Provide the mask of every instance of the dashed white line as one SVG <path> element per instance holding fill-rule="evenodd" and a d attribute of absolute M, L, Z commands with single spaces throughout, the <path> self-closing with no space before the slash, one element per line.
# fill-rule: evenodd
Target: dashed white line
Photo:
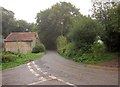
<path fill-rule="evenodd" d="M 64 82 L 68 85 L 74 86 L 74 84 L 68 82 Z"/>
<path fill-rule="evenodd" d="M 31 69 L 31 66 L 28 65 L 28 68 Z"/>
<path fill-rule="evenodd" d="M 74 86 L 74 84 L 67 82 L 61 79 L 56 79 L 59 81 L 64 83 L 68 85 Z"/>
<path fill-rule="evenodd" d="M 55 79 L 68 85 L 69 85 L 77 87 L 73 84 L 58 78 L 52 75 L 47 76 L 51 78 L 51 79 Z M 43 77 L 41 77 L 38 79 L 42 81 L 35 82 L 27 85 L 33 85 L 38 84 L 49 80 Z M 34 71 L 30 65 L 30 63 L 27 63 L 27 65 L 30 71 L 36 76 L 41 76 L 39 74 Z M 45 75 L 48 73 L 46 72 L 44 72 L 40 69 L 42 68 L 40 68 L 36 65 L 34 61 L 32 61 L 33 64 L 36 69 L 41 72 Z"/>
<path fill-rule="evenodd" d="M 39 76 L 39 74 L 37 73 L 32 69 L 29 70 L 36 76 Z"/>
<path fill-rule="evenodd" d="M 41 81 L 47 80 L 43 77 L 40 77 L 39 80 L 43 80 Z"/>
<path fill-rule="evenodd" d="M 28 67 L 30 64 L 31 63 L 27 63 Z"/>
<path fill-rule="evenodd" d="M 57 79 L 57 77 L 53 76 L 48 76 L 53 79 Z"/>
<path fill-rule="evenodd" d="M 42 73 L 46 75 L 47 73 L 48 72 L 44 72 Z"/>
<path fill-rule="evenodd" d="M 34 71 L 30 65 L 31 64 L 27 64 L 29 69 L 35 76 L 39 76 L 39 74 Z"/>
<path fill-rule="evenodd" d="M 34 85 L 39 84 L 43 82 L 48 81 L 49 80 L 45 79 L 44 80 L 36 82 L 29 84 L 27 85 Z"/>
<path fill-rule="evenodd" d="M 33 64 L 38 71 L 43 72 L 41 69 L 42 68 L 40 68 L 36 65 L 34 61 L 32 61 Z"/>

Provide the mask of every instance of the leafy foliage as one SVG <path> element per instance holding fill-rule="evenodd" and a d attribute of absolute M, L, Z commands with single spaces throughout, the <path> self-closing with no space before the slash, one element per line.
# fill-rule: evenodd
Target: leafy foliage
<path fill-rule="evenodd" d="M 116 1 L 110 0 L 105 0 L 107 1 L 101 0 L 93 0 L 93 17 L 97 19 L 104 27 L 103 29 L 104 31 L 104 36 L 103 34 L 102 38 L 106 46 L 108 51 L 120 51 L 120 45 L 119 47 L 120 41 L 120 20 L 119 22 L 120 17 L 120 13 L 119 8 L 120 10 L 120 5 L 119 0 L 114 0 Z"/>
<path fill-rule="evenodd" d="M 2 9 L 1 13 L 2 15 L 1 19 L 2 17 L 1 21 L 2 19 L 2 32 L 3 38 L 7 38 L 5 37 L 11 32 L 24 32 L 27 30 L 25 29 L 29 29 L 26 31 L 31 31 L 35 24 L 31 23 L 26 22 L 28 21 L 22 20 L 16 20 L 14 16 L 14 12 L 13 12 L 2 7 L 0 7 L 0 9 Z"/>
<path fill-rule="evenodd" d="M 56 40 L 58 36 L 62 35 L 66 35 L 68 33 L 69 29 L 69 25 L 72 25 L 72 22 L 71 17 L 72 17 L 76 16 L 80 14 L 79 11 L 80 10 L 76 8 L 70 3 L 65 2 L 62 2 L 58 3 L 54 5 L 49 9 L 44 10 L 37 14 L 37 18 L 36 16 L 37 22 L 36 20 L 37 24 L 39 33 L 39 36 L 41 40 L 45 45 L 47 49 L 55 49 L 56 47 Z"/>
<path fill-rule="evenodd" d="M 63 54 L 65 50 L 65 46 L 67 45 L 67 41 L 66 37 L 62 36 L 59 36 L 57 39 L 57 51 L 61 54 Z"/>
<path fill-rule="evenodd" d="M 64 56 L 68 57 L 69 58 L 73 57 L 77 54 L 76 47 L 74 43 L 68 43 L 64 48 Z"/>
<path fill-rule="evenodd" d="M 2 35 L 6 37 L 9 33 L 10 31 L 11 29 L 11 31 L 15 29 L 16 27 L 15 18 L 14 17 L 14 13 L 13 12 L 1 7 L 0 8 L 2 9 L 1 13 L 2 11 L 2 18 L 1 16 L 2 20 L 2 26 L 3 30 L 2 31 Z"/>
<path fill-rule="evenodd" d="M 44 52 L 40 52 L 42 53 L 35 53 L 25 54 L 21 54 L 21 56 L 17 56 L 15 61 L 7 62 L 3 63 L 2 61 L 2 68 L 3 70 L 6 69 L 10 68 L 21 65 L 22 64 L 24 64 L 36 59 L 39 58 L 44 55 Z"/>
<path fill-rule="evenodd" d="M 6 52 L 8 53 L 3 53 L 2 56 L 2 61 L 3 63 L 15 61 L 17 57 L 18 56 L 12 53 L 10 53 Z"/>
<path fill-rule="evenodd" d="M 96 40 L 93 44 L 90 50 L 94 57 L 97 57 L 104 54 L 105 52 L 106 54 L 105 48 L 106 48 L 104 44 L 101 40 Z"/>
<path fill-rule="evenodd" d="M 82 54 L 82 56 L 80 55 L 81 56 L 77 55 L 73 58 L 74 61 L 79 62 L 85 63 L 88 64 L 97 64 L 103 62 L 108 61 L 114 58 L 117 58 L 117 53 L 102 53 L 101 55 L 97 55 L 96 57 L 91 53 L 86 53 Z"/>
<path fill-rule="evenodd" d="M 41 43 L 39 44 L 38 44 L 33 48 L 32 53 L 37 53 L 46 51 L 45 50 L 45 46 Z"/>
<path fill-rule="evenodd" d="M 32 30 L 33 25 L 34 26 L 31 22 L 31 24 L 24 20 L 16 20 L 16 29 L 11 32 L 26 32 L 27 30 L 27 32 Z"/>
<path fill-rule="evenodd" d="M 99 35 L 100 35 L 101 27 L 98 23 L 90 18 L 85 17 L 83 16 L 79 16 L 81 17 L 76 17 L 78 18 L 74 19 L 74 24 L 69 34 L 70 35 L 68 35 L 72 42 L 74 42 L 77 48 L 77 50 L 82 49 L 83 52 L 84 50 L 84 52 L 88 50 L 90 50 L 88 49 L 92 47 L 91 46 L 94 42 L 96 37 Z"/>

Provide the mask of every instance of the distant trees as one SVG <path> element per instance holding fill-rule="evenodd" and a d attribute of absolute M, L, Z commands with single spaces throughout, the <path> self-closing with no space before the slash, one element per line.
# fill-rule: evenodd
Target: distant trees
<path fill-rule="evenodd" d="M 28 30 L 29 32 L 30 30 L 30 29 L 29 25 L 30 27 L 29 23 L 25 22 L 27 21 L 21 20 L 16 20 L 16 29 L 13 31 L 17 32 L 21 32 L 26 31 L 27 28 Z"/>
<path fill-rule="evenodd" d="M 111 0 L 104 0 L 106 1 L 102 0 L 93 0 L 93 17 L 97 19 L 103 26 L 104 34 L 102 37 L 103 40 L 106 46 L 108 51 L 120 51 L 120 4 L 119 0 L 113 0 L 115 1 Z"/>
<path fill-rule="evenodd" d="M 29 32 L 30 31 L 31 31 L 34 25 L 35 24 L 29 23 L 25 22 L 27 21 L 21 20 L 16 20 L 14 16 L 14 13 L 13 12 L 6 9 L 2 7 L 1 8 L 2 12 L 1 10 L 2 14 L 1 12 L 2 16 L 1 19 L 2 17 L 1 21 L 2 19 L 2 32 L 3 38 L 7 38 L 5 37 L 11 32 L 22 32 L 26 31 L 27 28 Z"/>
<path fill-rule="evenodd" d="M 2 34 L 5 38 L 9 33 L 11 29 L 11 31 L 14 30 L 16 27 L 15 18 L 14 17 L 14 13 L 13 12 L 8 10 L 4 8 L 2 8 Z"/>

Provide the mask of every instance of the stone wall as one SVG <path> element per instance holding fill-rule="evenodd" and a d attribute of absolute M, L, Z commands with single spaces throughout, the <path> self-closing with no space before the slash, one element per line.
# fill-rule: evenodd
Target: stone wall
<path fill-rule="evenodd" d="M 5 51 L 8 51 L 18 53 L 22 53 L 26 54 L 27 53 L 31 53 L 33 46 L 34 48 L 35 42 L 34 43 L 32 42 L 5 42 Z"/>

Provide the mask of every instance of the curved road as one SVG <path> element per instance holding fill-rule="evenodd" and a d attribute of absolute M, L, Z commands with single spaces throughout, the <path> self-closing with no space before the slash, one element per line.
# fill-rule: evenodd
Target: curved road
<path fill-rule="evenodd" d="M 5 85 L 69 85 L 73 86 L 80 85 L 118 85 L 118 71 L 106 70 L 100 69 L 96 69 L 87 67 L 83 64 L 79 64 L 70 60 L 68 60 L 59 55 L 57 52 L 53 51 L 47 51 L 46 55 L 43 56 L 43 57 L 29 63 L 13 68 L 2 71 L 2 84 Z"/>

